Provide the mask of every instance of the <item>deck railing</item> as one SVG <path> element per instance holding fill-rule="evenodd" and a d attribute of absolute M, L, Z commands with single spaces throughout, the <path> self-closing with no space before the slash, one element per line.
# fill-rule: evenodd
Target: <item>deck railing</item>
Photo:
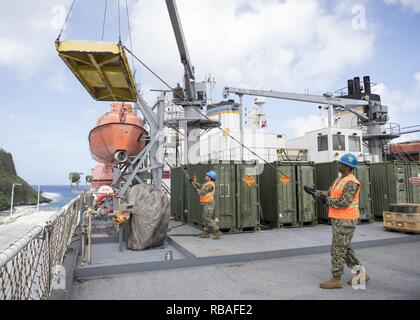
<path fill-rule="evenodd" d="M 44 226 L 37 226 L 5 250 L 0 253 L 0 300 L 43 300 L 48 299 L 52 288 L 53 288 L 54 272 L 62 263 L 66 252 L 70 245 L 76 229 L 80 222 L 80 207 L 81 203 L 80 196 L 73 200 L 54 215 L 50 219 Z"/>

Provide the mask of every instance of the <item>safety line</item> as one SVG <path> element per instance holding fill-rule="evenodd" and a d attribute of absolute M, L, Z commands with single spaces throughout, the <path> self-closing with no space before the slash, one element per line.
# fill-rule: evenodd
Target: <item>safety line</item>
<path fill-rule="evenodd" d="M 287 174 L 283 172 L 277 167 L 267 161 L 237 139 L 228 133 L 224 131 L 221 127 L 216 127 L 226 135 L 230 137 L 231 139 L 235 141 L 241 146 L 247 150 L 266 164 L 270 166 L 281 174 L 286 177 L 296 185 L 299 186 L 304 186 L 296 180 L 291 177 Z M 156 77 L 165 85 L 174 92 L 174 88 L 173 88 L 150 68 L 143 62 L 131 51 L 125 46 L 123 46 L 127 51 L 129 53 L 139 62 L 150 72 Z M 212 122 L 214 120 L 212 120 L 206 115 L 200 111 L 201 110 L 196 109 L 198 113 L 200 113 L 203 117 Z"/>
<path fill-rule="evenodd" d="M 103 22 L 102 35 L 101 39 L 102 41 L 104 40 L 105 26 L 106 22 L 106 18 L 107 10 L 108 0 L 105 0 L 105 6 L 104 13 Z"/>
<path fill-rule="evenodd" d="M 73 0 L 73 2 L 70 8 L 63 25 L 61 30 L 58 36 L 56 41 L 59 42 L 62 34 L 69 18 L 70 14 L 71 13 L 73 8 L 76 1 L 77 0 Z"/>

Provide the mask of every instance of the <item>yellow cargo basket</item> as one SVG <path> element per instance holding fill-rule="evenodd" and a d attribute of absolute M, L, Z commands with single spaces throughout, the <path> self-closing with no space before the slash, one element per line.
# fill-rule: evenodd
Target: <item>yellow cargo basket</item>
<path fill-rule="evenodd" d="M 56 48 L 60 56 L 73 73 L 95 100 L 100 101 L 113 101 L 136 102 L 138 95 L 134 79 L 123 46 L 114 43 L 85 41 L 64 41 L 56 43 Z"/>

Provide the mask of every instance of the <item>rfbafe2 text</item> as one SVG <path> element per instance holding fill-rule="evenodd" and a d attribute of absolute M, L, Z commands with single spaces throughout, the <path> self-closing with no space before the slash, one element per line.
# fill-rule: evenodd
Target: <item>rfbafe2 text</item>
<path fill-rule="evenodd" d="M 195 318 L 199 316 L 201 312 L 206 314 L 215 315 L 253 315 L 253 309 L 252 305 L 210 305 L 210 308 L 192 307 L 178 306 L 175 304 L 171 306 L 167 306 L 166 315 L 189 315 Z"/>

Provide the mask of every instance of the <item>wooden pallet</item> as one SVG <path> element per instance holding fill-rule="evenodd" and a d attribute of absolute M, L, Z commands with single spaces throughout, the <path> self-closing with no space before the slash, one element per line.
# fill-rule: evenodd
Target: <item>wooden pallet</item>
<path fill-rule="evenodd" d="M 385 229 L 410 233 L 420 233 L 420 213 L 416 213 L 412 214 L 408 213 L 390 212 L 384 212 L 383 215 L 384 220 L 383 221 Z"/>
<path fill-rule="evenodd" d="M 398 221 L 412 223 L 420 223 L 420 213 L 415 213 L 413 214 L 409 213 L 389 212 L 388 213 L 387 211 L 383 213 L 383 216 L 384 220 L 393 221 Z"/>

